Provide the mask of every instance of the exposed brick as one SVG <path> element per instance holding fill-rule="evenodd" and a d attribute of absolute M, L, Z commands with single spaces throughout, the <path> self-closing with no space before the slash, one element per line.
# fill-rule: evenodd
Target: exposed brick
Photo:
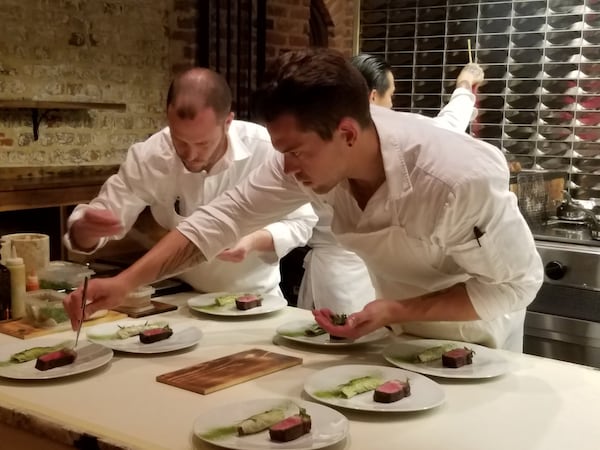
<path fill-rule="evenodd" d="M 14 144 L 14 140 L 9 138 L 2 138 L 4 139 L 0 139 L 0 146 L 13 146 Z"/>
<path fill-rule="evenodd" d="M 277 5 L 268 3 L 266 13 L 267 11 L 267 16 L 272 17 L 276 16 L 277 17 L 287 17 L 287 7 L 282 5 Z"/>
<path fill-rule="evenodd" d="M 296 47 L 300 48 L 305 47 L 309 44 L 309 37 L 307 36 L 289 36 L 288 39 L 290 47 Z"/>
<path fill-rule="evenodd" d="M 195 42 L 196 38 L 196 32 L 194 31 L 186 31 L 176 30 L 171 33 L 170 37 L 175 40 L 179 40 L 191 43 Z"/>
<path fill-rule="evenodd" d="M 196 1 L 194 0 L 175 0 L 174 6 L 174 10 L 177 11 L 194 11 L 196 8 Z"/>
<path fill-rule="evenodd" d="M 287 34 L 275 31 L 271 31 L 269 30 L 266 34 L 266 38 L 270 46 L 271 45 L 287 45 L 288 41 L 288 36 Z"/>
<path fill-rule="evenodd" d="M 196 20 L 193 16 L 189 18 L 178 18 L 177 21 L 177 26 L 182 29 L 188 29 L 195 30 L 196 24 Z"/>
<path fill-rule="evenodd" d="M 183 56 L 186 58 L 193 58 L 195 55 L 196 50 L 195 46 L 188 46 L 190 45 L 183 47 Z"/>
<path fill-rule="evenodd" d="M 85 37 L 80 33 L 73 32 L 75 33 L 71 33 L 68 43 L 69 45 L 74 46 L 80 47 L 84 45 L 85 45 Z"/>

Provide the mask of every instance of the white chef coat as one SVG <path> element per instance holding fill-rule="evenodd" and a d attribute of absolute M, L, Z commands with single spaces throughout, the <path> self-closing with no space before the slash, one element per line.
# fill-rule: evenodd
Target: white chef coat
<path fill-rule="evenodd" d="M 543 267 L 531 233 L 517 206 L 517 198 L 508 190 L 509 174 L 505 158 L 499 149 L 465 134 L 446 130 L 432 119 L 413 114 L 397 112 L 373 106 L 371 110 L 380 141 L 386 180 L 362 211 L 358 206 L 346 179 L 324 196 L 318 196 L 301 185 L 283 170 L 283 155 L 277 155 L 228 195 L 222 196 L 181 222 L 178 229 L 210 259 L 230 242 L 295 208 L 309 197 L 314 201 L 326 201 L 333 210 L 332 233 L 364 260 L 370 271 L 378 296 L 401 300 L 446 288 L 458 283 L 464 283 L 471 302 L 481 320 L 470 324 L 478 330 L 463 330 L 464 322 L 438 322 L 445 330 L 433 330 L 432 324 L 402 323 L 412 333 L 427 337 L 439 337 L 441 332 L 492 347 L 507 347 L 517 351 L 523 334 L 521 317 L 526 307 L 534 298 L 543 281 Z M 379 245 L 374 245 L 373 234 L 393 228 L 395 233 L 386 233 Z M 477 239 L 473 231 L 476 226 L 484 234 Z M 515 319 L 504 315 L 515 314 Z"/>
<path fill-rule="evenodd" d="M 96 198 L 86 205 L 78 205 L 68 220 L 68 226 L 81 217 L 87 208 L 109 209 L 120 219 L 124 229 L 122 233 L 110 239 L 120 239 L 130 230 L 141 211 L 149 204 L 156 222 L 167 230 L 173 230 L 180 221 L 193 212 L 196 205 L 204 205 L 241 182 L 256 168 L 275 154 L 268 133 L 264 127 L 252 123 L 234 120 L 229 127 L 227 152 L 209 172 L 192 173 L 186 169 L 175 152 L 168 127 L 160 131 L 144 142 L 135 144 L 129 149 L 127 156 L 118 173 L 109 178 Z M 178 276 L 197 290 L 204 292 L 257 292 L 281 295 L 279 288 L 280 275 L 278 260 L 292 249 L 307 243 L 317 219 L 310 205 L 298 203 L 295 210 L 277 222 L 264 224 L 264 229 L 270 232 L 274 239 L 275 252 L 264 253 L 252 252 L 242 262 L 236 263 L 216 259 L 201 264 Z M 72 249 L 68 232 L 65 236 L 65 244 Z M 108 239 L 102 239 L 97 248 L 105 245 Z M 179 215 L 175 209 L 176 201 L 179 207 Z"/>
<path fill-rule="evenodd" d="M 312 203 L 319 220 L 308 243 L 311 249 L 306 255 L 304 261 L 304 274 L 298 294 L 298 306 L 306 309 L 321 308 L 328 308 L 339 314 L 360 311 L 368 303 L 376 298 L 376 293 L 364 261 L 356 254 L 340 246 L 330 229 L 332 216 L 328 209 L 320 206 L 320 203 Z M 475 97 L 471 90 L 458 87 L 453 93 L 450 100 L 434 120 L 441 126 L 448 129 L 464 132 L 474 112 Z"/>

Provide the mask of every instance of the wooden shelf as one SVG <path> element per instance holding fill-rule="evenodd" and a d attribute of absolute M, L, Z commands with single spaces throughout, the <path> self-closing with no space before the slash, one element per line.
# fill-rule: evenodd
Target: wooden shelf
<path fill-rule="evenodd" d="M 48 101 L 26 100 L 0 100 L 0 108 L 5 109 L 33 109 L 56 110 L 62 110 L 66 109 L 71 110 L 94 109 L 126 110 L 126 103 L 100 102 L 68 101 Z"/>
<path fill-rule="evenodd" d="M 42 120 L 49 111 L 54 110 L 75 110 L 102 109 L 123 111 L 127 108 L 125 103 L 105 102 L 68 101 L 43 101 L 23 99 L 19 100 L 4 100 L 0 99 L 0 109 L 30 109 L 32 116 L 32 125 L 34 138 L 37 142 L 39 135 L 39 126 Z M 40 114 L 39 110 L 45 111 Z"/>

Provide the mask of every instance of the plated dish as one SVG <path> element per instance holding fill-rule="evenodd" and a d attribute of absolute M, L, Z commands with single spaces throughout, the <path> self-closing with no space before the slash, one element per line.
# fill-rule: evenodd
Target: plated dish
<path fill-rule="evenodd" d="M 510 371 L 510 364 L 499 351 L 475 344 L 456 341 L 429 339 L 418 339 L 397 342 L 385 348 L 382 354 L 386 360 L 398 367 L 427 375 L 449 378 L 471 379 L 496 377 Z M 473 351 L 472 363 L 456 368 L 444 367 L 440 358 L 425 362 L 420 362 L 415 359 L 417 355 L 429 349 L 450 344 L 458 348 L 467 348 Z"/>
<path fill-rule="evenodd" d="M 299 320 L 286 323 L 278 327 L 276 331 L 278 335 L 287 340 L 313 345 L 321 346 L 342 347 L 360 345 L 379 341 L 387 338 L 391 334 L 389 330 L 382 328 L 359 338 L 354 340 L 346 340 L 330 339 L 330 335 L 325 332 L 316 335 L 313 331 L 315 326 L 317 325 L 315 321 L 307 320 Z"/>
<path fill-rule="evenodd" d="M 441 386 L 433 380 L 414 372 L 392 367 L 369 365 L 342 365 L 327 368 L 312 375 L 305 382 L 304 389 L 309 396 L 318 401 L 334 406 L 355 410 L 381 412 L 410 412 L 426 410 L 439 406 L 445 401 L 445 394 Z M 392 381 L 410 384 L 410 393 L 402 396 L 397 400 L 389 398 L 389 402 L 376 401 L 374 398 L 376 390 L 381 386 Z M 341 386 L 350 387 L 350 392 L 346 388 L 342 392 Z M 372 384 L 365 386 L 366 382 Z M 372 379 L 377 381 L 372 383 Z"/>
<path fill-rule="evenodd" d="M 344 439 L 348 432 L 348 420 L 340 413 L 326 406 L 311 402 L 282 399 L 256 399 L 249 401 L 226 405 L 206 411 L 195 420 L 193 430 L 195 436 L 202 440 L 221 447 L 238 450 L 262 450 L 266 449 L 307 450 L 318 449 L 332 445 Z M 310 431 L 288 442 L 272 441 L 268 429 L 251 434 L 239 436 L 237 429 L 242 422 L 252 416 L 279 408 L 284 410 L 283 416 L 288 417 L 298 413 L 299 408 L 303 408 L 310 417 L 311 421 Z"/>
<path fill-rule="evenodd" d="M 77 356 L 72 363 L 47 370 L 36 369 L 36 358 L 21 363 L 9 362 L 12 355 L 37 347 L 72 347 L 75 341 L 67 341 L 55 338 L 46 338 L 4 345 L 0 349 L 0 377 L 23 380 L 38 380 L 59 378 L 83 373 L 100 367 L 108 363 L 113 357 L 113 350 L 94 343 L 80 341 L 76 350 Z"/>
<path fill-rule="evenodd" d="M 280 310 L 287 306 L 287 301 L 283 298 L 278 296 L 265 294 L 258 296 L 262 301 L 260 306 L 255 306 L 248 309 L 238 309 L 235 301 L 226 302 L 222 305 L 218 304 L 218 300 L 230 297 L 235 297 L 239 298 L 253 295 L 254 294 L 236 293 L 219 292 L 217 293 L 201 294 L 188 299 L 188 305 L 192 310 L 208 314 L 220 316 L 247 316 L 264 314 Z"/>
<path fill-rule="evenodd" d="M 108 323 L 92 327 L 86 330 L 86 336 L 89 341 L 117 351 L 144 354 L 152 354 L 168 352 L 184 349 L 192 346 L 199 342 L 202 337 L 202 331 L 193 326 L 182 324 L 171 324 L 167 321 L 162 319 L 141 319 L 139 320 L 130 320 Z M 137 330 L 133 327 L 137 327 L 140 331 L 144 329 L 148 330 L 154 327 L 169 327 L 173 333 L 168 337 L 149 343 L 144 343 L 140 338 L 139 334 L 131 334 Z M 126 333 L 119 337 L 117 333 L 122 331 L 133 330 L 133 332 Z"/>

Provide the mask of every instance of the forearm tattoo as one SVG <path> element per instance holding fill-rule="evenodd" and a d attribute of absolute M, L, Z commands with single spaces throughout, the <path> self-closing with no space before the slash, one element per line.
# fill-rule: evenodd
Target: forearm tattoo
<path fill-rule="evenodd" d="M 158 270 L 157 279 L 164 279 L 178 274 L 194 266 L 206 261 L 206 257 L 202 253 L 191 241 L 186 246 L 174 253 L 169 255 L 167 259 L 161 265 Z"/>

